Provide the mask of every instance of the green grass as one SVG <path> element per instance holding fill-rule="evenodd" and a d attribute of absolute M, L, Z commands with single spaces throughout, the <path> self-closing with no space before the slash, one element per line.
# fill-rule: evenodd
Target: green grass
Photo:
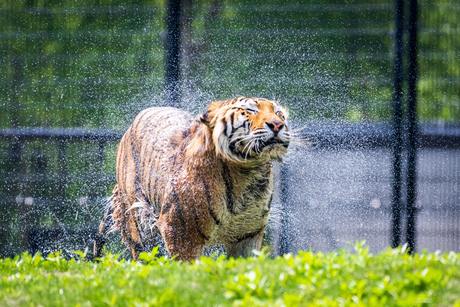
<path fill-rule="evenodd" d="M 86 262 L 84 253 L 76 251 L 77 259 L 66 260 L 60 253 L 51 254 L 46 257 L 24 253 L 12 259 L 0 259 L 0 306 L 198 306 L 268 306 L 460 306 L 460 253 L 422 253 L 411 256 L 398 249 L 389 249 L 378 254 L 372 254 L 359 242 L 352 250 L 342 250 L 327 254 L 307 252 L 300 252 L 294 256 L 290 254 L 272 259 L 262 253 L 259 257 L 244 259 L 228 259 L 224 256 L 211 258 L 204 257 L 192 264 L 176 262 L 170 259 L 154 257 L 155 252 L 141 254 L 142 262 L 131 262 L 111 253 L 97 262 Z"/>

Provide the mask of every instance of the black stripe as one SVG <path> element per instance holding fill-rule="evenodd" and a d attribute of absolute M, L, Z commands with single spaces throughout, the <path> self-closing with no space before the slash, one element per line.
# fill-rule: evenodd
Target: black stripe
<path fill-rule="evenodd" d="M 200 119 L 200 122 L 207 124 L 211 123 L 210 122 L 210 119 L 208 118 L 210 111 L 208 110 L 198 118 Z"/>
<path fill-rule="evenodd" d="M 223 124 L 225 128 L 224 129 L 224 133 L 228 138 L 227 131 L 227 121 L 224 119 L 223 118 L 221 122 L 223 123 Z"/>
<path fill-rule="evenodd" d="M 160 139 L 164 141 L 164 138 L 158 138 L 148 146 L 152 149 L 150 153 L 148 161 L 150 165 L 149 175 L 148 181 L 149 195 L 152 190 L 152 180 L 154 172 L 160 172 L 161 167 L 162 164 L 161 161 L 158 161 L 158 169 L 155 168 L 155 165 L 158 159 L 160 158 L 159 155 L 164 155 L 163 151 L 157 150 L 153 150 L 153 148 L 157 143 Z M 156 177 L 153 182 L 154 204 L 157 206 L 160 202 L 159 201 L 159 194 L 157 190 L 158 179 Z M 169 162 L 172 158 L 172 168 L 174 168 L 178 154 L 173 155 L 169 156 Z M 183 136 L 191 133 L 192 126 L 183 131 Z M 185 118 L 191 123 L 195 120 L 188 118 Z M 161 172 L 159 176 L 165 176 L 164 172 Z M 173 177 L 171 179 L 175 178 L 176 173 L 181 170 L 177 170 Z M 159 209 L 161 213 L 161 204 Z"/>
<path fill-rule="evenodd" d="M 114 224 L 114 222 L 112 218 L 113 212 L 114 214 L 114 209 L 111 203 L 107 209 L 105 214 L 102 220 L 102 224 L 104 225 L 104 228 L 102 233 L 100 233 L 103 237 L 106 236 L 109 231 L 111 231 Z M 98 234 L 99 232 L 99 231 L 100 227 L 98 230 Z"/>
<path fill-rule="evenodd" d="M 155 204 L 159 204 L 159 194 L 157 191 L 157 185 L 158 179 L 155 178 L 153 189 L 155 194 Z M 159 151 L 155 151 L 155 155 L 153 163 L 153 167 L 151 167 L 149 174 L 149 178 L 152 178 L 152 172 L 156 170 L 154 166 L 157 159 L 157 154 L 162 153 Z M 172 161 L 170 169 L 173 169 L 176 163 L 177 155 L 176 153 L 175 155 L 171 156 L 170 155 L 168 159 L 169 161 L 173 160 Z M 169 180 L 167 181 L 171 182 L 174 178 L 176 174 L 179 170 L 170 178 L 168 178 Z M 161 170 L 161 161 L 158 161 L 159 167 Z M 164 172 L 163 172 L 159 174 L 161 175 L 159 176 L 165 176 Z M 176 198 L 177 196 L 174 190 L 173 191 L 173 192 Z M 160 211 L 161 213 L 161 209 L 160 207 Z M 149 186 L 150 188 L 150 183 Z"/>
<path fill-rule="evenodd" d="M 234 142 L 229 143 L 229 148 L 232 153 L 233 154 L 238 157 L 244 159 L 245 159 L 249 156 L 242 152 L 238 151 L 235 146 L 235 145 L 237 141 L 232 141 Z"/>
<path fill-rule="evenodd" d="M 136 164 L 137 168 L 136 173 L 138 172 L 142 172 L 144 171 L 146 159 L 145 158 L 140 161 L 139 162 L 139 157 L 143 157 L 143 154 L 140 152 L 142 148 L 144 140 L 143 136 L 145 130 L 148 125 L 147 124 L 152 118 L 156 116 L 160 113 L 162 113 L 162 111 L 160 111 L 156 110 L 156 111 L 147 112 L 140 118 L 144 123 L 142 128 L 141 128 L 140 132 L 137 131 L 140 122 L 136 125 L 136 127 L 134 133 L 139 136 L 139 149 L 138 147 L 139 152 L 136 160 Z M 150 115 L 143 121 L 143 120 L 144 115 L 147 115 L 145 114 L 149 114 Z M 142 166 L 138 164 L 142 161 Z M 154 130 L 157 127 L 153 127 Z M 151 148 L 150 144 L 148 147 Z"/>
<path fill-rule="evenodd" d="M 242 152 L 238 151 L 237 152 L 236 146 L 235 146 L 238 141 L 239 143 L 239 140 L 237 140 L 229 143 L 229 148 L 232 153 L 237 156 L 241 158 L 245 158 L 245 156 Z M 247 119 L 243 124 L 238 127 L 233 127 L 233 122 L 232 125 L 232 131 L 230 135 L 228 137 L 229 141 L 233 136 L 236 131 L 242 127 L 247 125 L 249 123 Z M 234 114 L 232 112 L 232 120 Z M 247 132 L 246 134 L 248 134 Z"/>
<path fill-rule="evenodd" d="M 273 194 L 275 193 L 272 193 L 270 197 L 270 199 L 268 203 L 268 207 L 270 211 L 271 207 L 273 199 Z"/>
<path fill-rule="evenodd" d="M 159 120 L 161 117 L 161 113 L 167 112 L 166 116 L 167 115 L 170 115 L 170 110 L 168 109 L 159 109 L 155 110 L 149 110 L 149 111 L 144 113 L 139 119 L 139 120 L 134 128 L 134 133 L 138 134 L 137 133 L 137 129 L 141 121 L 142 122 L 145 115 L 149 114 L 147 120 L 148 121 L 154 116 L 160 116 Z M 145 128 L 144 126 L 143 129 Z M 160 120 L 159 122 L 161 122 Z"/>
<path fill-rule="evenodd" d="M 133 217 L 136 228 L 137 232 L 138 231 L 142 249 L 141 251 L 144 250 L 145 243 L 141 233 L 139 225 L 137 219 Z M 135 249 L 139 251 L 137 248 Z M 137 241 L 136 244 L 138 244 Z"/>
<path fill-rule="evenodd" d="M 147 149 L 150 149 L 150 153 L 148 161 L 145 156 L 144 152 L 140 153 L 140 156 L 142 160 L 142 165 L 141 167 L 143 171 L 145 167 L 146 162 L 147 163 L 149 163 L 152 156 L 152 152 L 154 152 L 154 150 L 153 149 L 158 140 L 158 138 L 155 138 L 151 144 L 147 144 Z M 141 151 L 142 146 L 142 144 L 140 149 Z"/>
<path fill-rule="evenodd" d="M 149 115 L 148 118 L 147 118 L 144 120 L 143 121 L 144 124 L 140 131 L 141 136 L 143 133 L 144 135 L 145 130 L 148 125 L 147 125 L 154 116 L 158 115 L 158 112 L 154 112 L 154 113 Z M 136 134 L 138 134 L 137 129 L 136 127 Z"/>
<path fill-rule="evenodd" d="M 191 133 L 191 128 L 193 127 L 191 127 L 187 128 L 184 132 L 183 130 L 182 136 L 182 139 L 184 139 L 188 137 Z"/>
<path fill-rule="evenodd" d="M 153 202 L 154 206 L 158 206 L 159 202 L 158 199 L 157 184 L 157 180 L 158 182 L 157 176 L 153 177 L 152 172 L 156 171 L 155 169 L 156 159 L 154 159 L 151 163 L 149 172 L 148 183 L 147 185 L 149 198 L 153 200 Z M 160 207 L 160 213 L 161 211 L 161 205 Z M 152 186 L 153 183 L 153 188 Z"/>
<path fill-rule="evenodd" d="M 209 210 L 211 216 L 214 220 L 217 225 L 220 225 L 220 221 L 217 217 L 214 211 L 212 210 L 211 205 L 211 196 L 208 185 L 206 183 L 202 177 L 202 180 L 205 190 L 208 207 L 208 211 Z"/>
<path fill-rule="evenodd" d="M 203 233 L 199 224 L 198 217 L 196 213 L 196 211 L 194 211 L 194 215 L 197 229 L 201 237 L 206 241 L 210 240 L 208 239 L 210 238 Z"/>
<path fill-rule="evenodd" d="M 232 132 L 228 138 L 231 139 L 233 137 L 234 133 L 235 132 L 239 129 L 244 126 L 246 126 L 246 124 L 250 124 L 249 123 L 247 119 L 246 120 L 243 124 L 238 127 L 234 128 L 233 126 Z M 248 134 L 250 133 L 245 133 Z"/>
<path fill-rule="evenodd" d="M 246 121 L 245 124 L 245 133 L 248 134 L 250 133 L 250 126 L 249 121 Z"/>
<path fill-rule="evenodd" d="M 136 147 L 131 138 L 130 142 L 131 152 L 133 157 L 135 168 L 135 183 L 137 182 L 138 176 L 139 163 L 138 158 L 138 152 Z"/>
<path fill-rule="evenodd" d="M 134 242 L 133 246 L 135 251 L 142 252 L 144 251 L 144 249 L 142 245 L 137 242 Z"/>
<path fill-rule="evenodd" d="M 143 117 L 147 115 L 150 112 L 145 111 L 137 120 L 137 123 L 136 121 L 136 117 L 135 120 L 135 126 L 133 121 L 132 127 L 131 127 L 133 131 L 136 131 L 138 126 L 142 121 Z"/>
<path fill-rule="evenodd" d="M 271 206 L 273 199 L 273 193 L 272 193 L 268 202 L 268 210 L 265 210 L 261 213 L 260 218 L 263 219 L 270 213 Z"/>
<path fill-rule="evenodd" d="M 256 235 L 260 234 L 260 232 L 264 231 L 264 230 L 266 226 L 263 226 L 263 227 L 253 232 L 249 233 L 246 234 L 240 237 L 235 241 L 232 243 L 238 243 L 244 240 L 255 237 Z"/>
<path fill-rule="evenodd" d="M 159 123 L 161 123 L 166 119 L 170 118 L 173 115 L 169 112 L 172 111 L 168 109 L 164 110 L 165 109 L 161 110 L 152 110 L 143 114 L 137 123 L 134 129 L 134 134 L 142 136 L 147 126 L 146 123 L 150 122 L 150 121 L 153 117 L 157 117 L 156 120 Z M 144 126 L 142 128 L 139 133 L 138 131 L 138 127 L 141 122 L 144 122 Z M 144 120 L 144 116 L 147 115 L 148 113 L 148 118 L 145 119 L 145 122 Z M 151 127 L 154 129 L 158 128 L 158 125 L 154 126 L 156 127 Z M 142 147 L 142 143 L 139 143 L 140 147 Z M 139 139 L 143 140 L 143 137 Z M 165 113 L 166 111 L 166 114 L 162 114 Z"/>
<path fill-rule="evenodd" d="M 149 190 L 148 193 L 150 194 L 152 179 L 152 173 L 157 170 L 155 170 L 155 164 L 157 156 L 158 151 L 154 149 L 154 147 L 156 144 L 158 140 L 155 140 L 149 147 L 151 150 L 148 160 L 146 159 L 144 159 L 144 161 L 148 161 L 148 164 L 150 168 L 149 171 L 148 178 L 148 182 L 147 186 Z M 143 167 L 145 168 L 145 163 L 143 163 Z M 152 156 L 154 156 L 154 158 L 152 161 Z M 155 181 L 156 183 L 156 178 Z"/>
<path fill-rule="evenodd" d="M 184 243 L 186 241 L 185 234 L 186 232 L 185 221 L 180 203 L 179 197 L 177 195 L 173 187 L 172 189 L 172 193 L 171 193 L 175 207 L 177 212 L 177 216 L 180 221 L 180 225 L 182 229 L 181 234 Z"/>
<path fill-rule="evenodd" d="M 171 207 L 171 202 L 169 201 L 167 201 L 162 204 L 160 214 L 163 215 L 167 212 L 170 211 Z"/>
<path fill-rule="evenodd" d="M 234 154 L 238 154 L 240 153 L 236 151 L 236 147 L 235 146 L 237 141 L 233 141 L 229 143 L 229 147 L 230 151 Z"/>
<path fill-rule="evenodd" d="M 231 134 L 227 136 L 229 137 L 230 139 L 233 134 L 235 130 L 233 126 L 234 122 L 234 113 L 232 112 L 230 116 L 230 121 L 232 129 L 230 133 Z"/>
<path fill-rule="evenodd" d="M 226 164 L 223 164 L 222 178 L 223 178 L 225 184 L 226 190 L 226 198 L 227 208 L 230 212 L 232 214 L 236 214 L 233 201 L 233 185 L 229 172 L 229 170 Z"/>
<path fill-rule="evenodd" d="M 162 116 L 165 117 L 165 115 L 169 115 L 169 113 L 164 115 L 160 115 L 164 112 L 169 111 L 170 110 L 161 110 L 153 113 L 146 121 L 150 121 L 150 119 L 154 116 L 158 116 L 160 117 L 156 120 L 160 123 L 162 122 Z M 148 144 L 147 148 L 153 148 L 160 138 L 158 137 L 156 137 L 152 143 L 153 144 Z M 152 127 L 152 131 L 153 130 L 160 130 L 165 127 L 162 127 L 158 125 L 157 125 L 154 127 Z M 146 167 L 145 166 L 146 159 L 143 159 L 142 164 L 142 168 Z M 144 126 L 141 131 L 142 135 L 144 133 L 145 127 L 148 125 L 144 125 Z M 147 161 L 150 161 L 152 155 L 153 149 L 150 153 L 149 160 Z M 158 134 L 154 131 L 150 133 L 152 134 L 155 135 Z M 142 148 L 142 143 L 140 143 L 140 147 Z M 142 140 L 144 139 L 142 138 L 141 138 Z"/>
<path fill-rule="evenodd" d="M 147 207 L 152 209 L 154 211 L 152 212 L 155 219 L 158 220 L 159 216 L 158 212 L 154 206 L 152 206 L 151 200 L 145 195 L 143 195 L 143 198 L 146 203 L 147 203 Z"/>
<path fill-rule="evenodd" d="M 133 122 L 132 130 L 134 134 L 137 134 L 137 130 L 140 123 L 143 122 L 143 118 L 147 115 L 150 114 L 149 117 L 150 117 L 153 115 L 149 113 L 151 112 L 145 111 L 144 114 L 141 115 L 137 121 L 135 125 L 134 124 Z M 156 113 L 155 111 L 154 115 Z"/>
<path fill-rule="evenodd" d="M 181 161 L 180 157 L 180 153 L 176 152 L 174 155 L 169 157 L 170 162 L 172 157 L 172 161 L 170 169 L 173 170 L 175 170 L 172 176 L 172 177 L 169 178 L 169 182 L 176 182 L 175 180 L 181 171 L 183 166 L 176 168 L 176 163 L 179 158 L 179 164 Z"/>

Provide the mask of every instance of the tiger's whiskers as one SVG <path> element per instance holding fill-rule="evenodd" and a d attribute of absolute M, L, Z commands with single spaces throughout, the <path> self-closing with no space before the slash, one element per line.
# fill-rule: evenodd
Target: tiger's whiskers
<path fill-rule="evenodd" d="M 307 136 L 308 134 L 306 125 L 303 126 L 295 129 L 292 129 L 287 137 L 290 142 L 292 145 L 301 147 L 307 149 L 312 149 L 312 148 L 316 143 L 314 142 L 312 137 Z"/>

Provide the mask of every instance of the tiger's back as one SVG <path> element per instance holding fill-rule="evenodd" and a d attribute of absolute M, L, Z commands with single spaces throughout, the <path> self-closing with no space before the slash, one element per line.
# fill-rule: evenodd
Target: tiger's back
<path fill-rule="evenodd" d="M 148 196 L 148 201 L 155 206 L 156 209 L 160 209 L 160 205 L 161 199 L 155 199 L 154 195 L 150 195 L 149 191 L 153 190 L 157 191 L 156 195 L 161 195 L 164 190 L 165 183 L 169 181 L 171 174 L 169 165 L 172 161 L 174 155 L 182 141 L 186 133 L 194 124 L 197 125 L 197 121 L 187 112 L 173 108 L 149 108 L 138 114 L 133 123 L 122 138 L 117 151 L 117 180 L 119 189 L 128 197 L 135 197 Z"/>
<path fill-rule="evenodd" d="M 174 164 L 174 157 L 186 133 L 197 121 L 187 112 L 179 109 L 163 107 L 145 109 L 139 113 L 124 135 L 118 147 L 117 154 L 117 165 L 116 170 L 119 205 L 112 216 L 115 225 L 114 230 L 121 230 L 124 240 L 128 243 L 146 241 L 151 242 L 158 233 L 155 233 L 156 222 L 161 212 L 161 206 L 166 186 L 173 176 L 171 172 L 171 163 Z M 151 231 L 153 235 L 147 235 L 146 227 Z M 138 217 L 136 213 L 141 213 Z"/>

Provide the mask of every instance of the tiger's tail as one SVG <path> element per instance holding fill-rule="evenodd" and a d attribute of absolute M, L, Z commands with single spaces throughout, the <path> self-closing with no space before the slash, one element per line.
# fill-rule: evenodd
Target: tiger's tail
<path fill-rule="evenodd" d="M 94 243 L 93 254 L 95 258 L 102 256 L 102 249 L 106 242 L 106 237 L 109 232 L 116 230 L 117 226 L 114 220 L 113 216 L 114 212 L 116 212 L 120 205 L 120 196 L 118 186 L 117 184 L 114 188 L 112 195 L 109 199 L 107 208 L 103 218 L 100 224 L 97 232 L 94 238 Z"/>

